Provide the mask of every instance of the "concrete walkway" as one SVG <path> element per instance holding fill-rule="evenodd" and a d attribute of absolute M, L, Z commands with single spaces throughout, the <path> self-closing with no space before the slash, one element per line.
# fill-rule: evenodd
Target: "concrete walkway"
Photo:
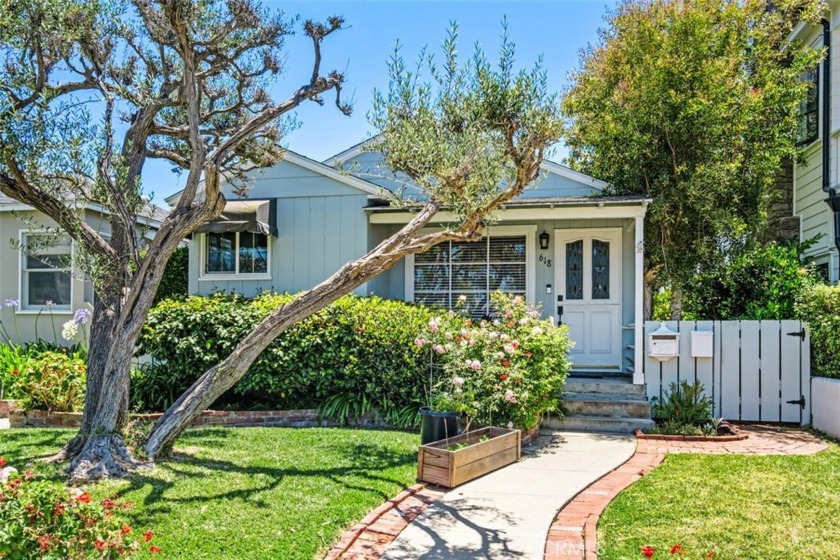
<path fill-rule="evenodd" d="M 488 559 L 497 560 L 516 559 L 539 560 L 543 558 L 547 533 L 559 508 L 593 482 L 620 465 L 633 455 L 636 445 L 633 435 L 556 432 L 551 442 L 532 456 L 528 456 L 518 463 L 487 475 L 450 491 L 421 514 L 402 532 L 386 551 L 383 558 L 391 560 L 406 559 L 422 559 L 461 560 Z"/>

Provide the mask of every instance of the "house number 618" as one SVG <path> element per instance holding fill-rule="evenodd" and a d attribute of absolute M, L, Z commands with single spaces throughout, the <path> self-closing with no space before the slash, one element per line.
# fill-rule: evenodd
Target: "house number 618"
<path fill-rule="evenodd" d="M 539 261 L 549 268 L 552 266 L 552 261 L 550 258 L 546 257 L 542 254 L 540 254 L 539 257 Z"/>

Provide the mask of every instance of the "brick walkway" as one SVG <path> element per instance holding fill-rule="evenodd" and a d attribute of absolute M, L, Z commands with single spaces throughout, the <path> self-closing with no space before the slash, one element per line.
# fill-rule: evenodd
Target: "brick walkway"
<path fill-rule="evenodd" d="M 637 449 L 632 458 L 585 489 L 569 502 L 560 510 L 547 535 L 544 560 L 597 560 L 596 527 L 601 514 L 608 504 L 623 490 L 651 471 L 662 462 L 667 453 L 745 454 L 750 455 L 804 455 L 816 453 L 827 448 L 827 444 L 816 436 L 799 429 L 761 425 L 741 426 L 741 432 L 749 435 L 749 439 L 729 442 L 671 441 L 643 439 L 637 440 Z"/>
<path fill-rule="evenodd" d="M 346 532 L 327 554 L 324 560 L 375 560 L 381 557 L 387 547 L 415 517 L 444 494 L 444 490 L 421 483 L 410 487 L 372 511 L 359 523 Z"/>

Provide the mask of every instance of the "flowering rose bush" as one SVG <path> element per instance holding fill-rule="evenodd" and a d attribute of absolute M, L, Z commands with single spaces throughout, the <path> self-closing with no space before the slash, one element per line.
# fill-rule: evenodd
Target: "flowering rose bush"
<path fill-rule="evenodd" d="M 670 547 L 668 554 L 671 556 L 685 557 L 687 553 L 686 548 L 680 544 L 675 544 Z M 641 554 L 646 558 L 652 558 L 656 556 L 656 551 L 651 545 L 643 545 L 640 550 Z M 712 559 L 716 557 L 716 551 L 708 551 L 703 554 L 701 558 L 708 559 Z M 696 558 L 700 558 L 700 557 L 688 555 L 689 557 Z"/>
<path fill-rule="evenodd" d="M 492 295 L 492 304 L 498 315 L 497 319 L 476 321 L 464 318 L 453 312 L 431 319 L 427 332 L 415 339 L 415 346 L 430 346 L 430 353 L 440 372 L 432 390 L 431 404 L 435 409 L 459 412 L 467 416 L 468 424 L 497 425 L 528 429 L 537 426 L 543 414 L 559 411 L 560 391 L 570 367 L 567 355 L 571 345 L 567 327 L 554 325 L 552 319 L 542 319 L 538 309 L 526 304 L 521 296 L 510 296 L 499 292 Z"/>
<path fill-rule="evenodd" d="M 17 385 L 23 409 L 44 409 L 52 411 L 68 412 L 82 409 L 84 398 L 86 371 L 85 361 L 79 357 L 62 352 L 46 351 L 39 358 L 32 360 L 20 374 L 20 379 Z"/>
<path fill-rule="evenodd" d="M 68 489 L 62 485 L 42 480 L 36 480 L 33 470 L 27 470 L 22 474 L 12 473 L 6 481 L 0 480 L 0 557 L 21 560 L 37 559 L 66 560 L 132 558 L 141 547 L 147 547 L 150 553 L 160 552 L 159 547 L 149 544 L 155 535 L 151 530 L 138 534 L 120 518 L 119 512 L 130 508 L 131 504 L 108 499 L 96 503 L 87 492 Z M 0 466 L 6 463 L 0 456 Z"/>

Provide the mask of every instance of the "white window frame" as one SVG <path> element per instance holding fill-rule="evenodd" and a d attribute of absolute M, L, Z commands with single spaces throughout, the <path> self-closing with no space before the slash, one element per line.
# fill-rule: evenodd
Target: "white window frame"
<path fill-rule="evenodd" d="M 267 239 L 267 273 L 239 273 L 239 246 L 240 232 L 236 232 L 236 246 L 235 251 L 236 255 L 235 264 L 236 271 L 232 273 L 226 272 L 218 273 L 206 272 L 206 264 L 208 245 L 208 233 L 202 233 L 201 236 L 199 262 L 199 281 L 240 280 L 271 280 L 272 252 L 272 235 L 266 235 Z"/>
<path fill-rule="evenodd" d="M 488 228 L 483 237 L 494 237 L 525 236 L 526 252 L 525 267 L 526 265 L 525 292 L 526 301 L 533 304 L 535 300 L 536 289 L 535 288 L 536 238 L 537 224 L 518 226 L 497 226 Z M 415 254 L 408 254 L 405 259 L 405 301 L 413 302 L 415 294 L 414 278 Z M 420 233 L 430 233 L 438 230 L 426 229 Z"/>
<path fill-rule="evenodd" d="M 56 315 L 71 315 L 74 313 L 73 308 L 73 303 L 75 300 L 76 283 L 72 263 L 72 258 L 76 250 L 75 241 L 68 235 L 70 241 L 70 249 L 71 265 L 66 269 L 56 269 L 59 270 L 65 270 L 71 275 L 70 290 L 70 299 L 71 303 L 67 306 L 27 306 L 24 296 L 24 282 L 27 275 L 24 267 L 25 263 L 26 253 L 25 249 L 26 245 L 25 241 L 27 235 L 51 234 L 56 231 L 42 228 L 40 229 L 24 229 L 18 231 L 18 238 L 20 250 L 18 252 L 19 261 L 18 268 L 18 296 L 19 305 L 15 310 L 15 314 L 20 315 L 33 315 L 42 314 L 46 312 Z M 61 231 L 60 235 L 67 235 L 67 234 Z"/>

